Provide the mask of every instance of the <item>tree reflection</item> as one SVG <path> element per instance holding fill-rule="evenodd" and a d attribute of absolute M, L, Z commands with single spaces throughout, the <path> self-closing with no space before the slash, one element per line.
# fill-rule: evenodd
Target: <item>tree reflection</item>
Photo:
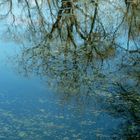
<path fill-rule="evenodd" d="M 139 130 L 140 132 L 140 109 L 139 111 L 140 105 L 140 98 L 139 93 L 133 86 L 133 88 L 129 86 L 129 87 L 126 88 L 126 84 L 125 86 L 119 83 L 118 83 L 114 86 L 116 86 L 117 90 L 116 94 L 107 99 L 107 104 L 106 108 L 109 113 L 110 114 L 117 118 L 120 117 L 124 119 L 124 122 L 120 125 L 120 129 L 118 130 L 117 131 L 117 137 L 118 139 L 121 138 L 128 140 L 130 139 L 134 140 L 135 139 L 139 139 L 140 137 Z"/>
<path fill-rule="evenodd" d="M 136 48 L 138 49 L 139 47 L 140 39 L 139 41 L 140 29 L 140 17 L 138 13 L 140 12 L 140 2 L 136 0 L 131 1 L 127 2 L 128 3 L 127 6 L 127 16 L 126 20 L 128 25 L 128 35 L 127 48 L 129 49 L 130 42 L 132 39 L 134 43 Z"/>
<path fill-rule="evenodd" d="M 6 35 L 11 36 L 17 41 L 22 42 L 26 40 L 25 45 L 30 45 L 23 49 L 17 60 L 18 67 L 20 72 L 26 74 L 24 75 L 36 74 L 42 77 L 46 80 L 47 78 L 47 85 L 51 88 L 55 89 L 65 103 L 71 100 L 75 100 L 76 104 L 81 105 L 87 104 L 98 98 L 102 107 L 102 104 L 108 113 L 116 117 L 121 117 L 125 119 L 123 126 L 121 126 L 121 132 L 116 136 L 120 135 L 125 139 L 135 139 L 140 138 L 139 132 L 140 114 L 139 110 L 140 106 L 140 96 L 138 92 L 139 86 L 139 46 L 140 41 L 139 34 L 140 22 L 139 11 L 140 7 L 139 2 L 135 3 L 135 1 L 130 2 L 126 1 L 121 1 L 121 5 L 119 1 L 108 1 L 101 0 L 92 1 L 88 0 L 85 2 L 78 0 L 54 0 L 50 1 L 38 0 L 26 0 L 10 1 L 6 1 L 0 2 L 0 8 L 5 8 L 6 10 L 1 14 L 0 18 L 8 21 Z M 127 40 L 126 44 L 127 48 L 121 45 L 119 41 L 123 35 L 123 32 L 127 32 L 127 36 L 123 40 L 123 41 Z M 125 79 L 129 83 L 121 84 Z M 115 16 L 114 12 L 115 10 L 118 17 L 112 18 Z M 112 11 L 107 11 L 109 10 L 106 8 L 113 9 Z M 104 3 L 109 7 L 105 8 Z M 18 4 L 20 10 L 16 8 Z M 134 50 L 129 50 L 131 46 Z M 126 30 L 121 31 L 125 27 Z M 102 12 L 106 12 L 106 15 Z"/>

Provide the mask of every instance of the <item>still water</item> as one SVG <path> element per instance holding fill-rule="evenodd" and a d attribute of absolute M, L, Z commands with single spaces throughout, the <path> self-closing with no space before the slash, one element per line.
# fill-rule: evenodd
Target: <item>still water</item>
<path fill-rule="evenodd" d="M 140 10 L 140 5 L 139 1 L 128 2 L 121 0 L 110 0 L 84 1 L 80 0 L 74 1 L 60 1 L 26 0 L 4 1 L 0 0 L 0 34 L 1 38 L 0 43 L 0 140 L 140 140 L 140 134 L 140 66 L 140 15 L 138 14 Z"/>

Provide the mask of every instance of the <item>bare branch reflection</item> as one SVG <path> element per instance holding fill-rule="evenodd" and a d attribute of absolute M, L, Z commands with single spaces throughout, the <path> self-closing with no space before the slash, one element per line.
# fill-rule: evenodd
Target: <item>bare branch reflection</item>
<path fill-rule="evenodd" d="M 46 81 L 47 86 L 55 90 L 60 97 L 62 102 L 65 103 L 72 101 L 79 107 L 83 108 L 90 104 L 92 108 L 94 103 L 99 105 L 104 111 L 113 116 L 122 118 L 125 120 L 123 124 L 120 128 L 121 132 L 117 132 L 117 139 L 119 135 L 125 139 L 139 139 L 140 137 L 139 131 L 140 115 L 140 110 L 139 112 L 140 104 L 139 86 L 140 80 L 140 47 L 140 2 L 136 0 L 129 1 L 125 0 L 121 1 L 99 0 L 94 1 L 86 0 L 88 1 L 72 0 L 67 1 L 65 0 L 20 0 L 16 1 L 10 0 L 0 1 L 0 11 L 4 11 L 0 15 L 0 21 L 7 20 L 7 30 L 3 33 L 5 38 L 10 38 L 15 41 L 24 43 L 24 47 L 16 59 L 19 72 L 27 76 L 34 74 L 39 76 Z"/>

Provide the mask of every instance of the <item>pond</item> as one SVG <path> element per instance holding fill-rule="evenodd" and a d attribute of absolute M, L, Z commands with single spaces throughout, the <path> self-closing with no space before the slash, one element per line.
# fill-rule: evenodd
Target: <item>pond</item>
<path fill-rule="evenodd" d="M 50 1 L 40 0 L 13 0 L 7 1 L 0 0 L 0 140 L 140 140 L 140 60 L 140 4 L 139 0 L 125 1 L 127 0 L 89 0 L 85 1 L 81 0 L 54 0 Z"/>

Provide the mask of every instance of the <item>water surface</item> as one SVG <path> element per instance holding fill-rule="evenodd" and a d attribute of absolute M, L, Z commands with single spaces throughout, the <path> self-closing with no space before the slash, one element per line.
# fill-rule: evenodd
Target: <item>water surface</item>
<path fill-rule="evenodd" d="M 50 1 L 32 0 L 10 1 L 4 1 L 0 0 L 0 29 L 1 33 L 0 48 L 0 140 L 99 140 L 140 140 L 140 96 L 139 92 L 140 72 L 140 66 L 139 62 L 140 58 L 140 19 L 139 12 L 140 8 L 139 1 L 134 1 L 126 3 L 122 0 L 109 0 L 85 1 Z"/>

